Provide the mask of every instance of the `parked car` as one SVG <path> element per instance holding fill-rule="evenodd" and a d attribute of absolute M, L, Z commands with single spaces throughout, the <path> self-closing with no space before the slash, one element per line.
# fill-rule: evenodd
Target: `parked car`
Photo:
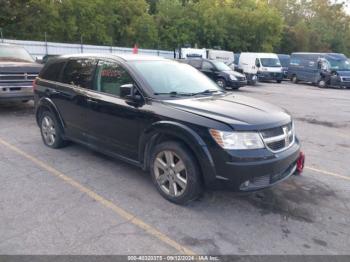
<path fill-rule="evenodd" d="M 289 77 L 295 84 L 299 81 L 311 82 L 312 83 L 319 86 L 321 88 L 329 87 L 350 88 L 350 64 L 348 59 L 344 54 L 334 53 L 293 53 L 291 56 L 291 60 L 288 72 Z"/>
<path fill-rule="evenodd" d="M 239 68 L 246 74 L 247 78 L 250 78 L 256 76 L 259 81 L 275 81 L 280 84 L 283 78 L 282 67 L 277 55 L 272 53 L 252 53 L 244 52 L 240 54 L 239 64 Z"/>
<path fill-rule="evenodd" d="M 36 63 L 29 53 L 25 49 L 21 47 L 7 44 L 0 44 L 0 101 L 21 101 L 26 102 L 31 99 L 33 99 L 32 82 L 37 76 L 43 65 Z"/>
<path fill-rule="evenodd" d="M 233 70 L 223 62 L 215 60 L 203 59 L 187 59 L 180 61 L 190 65 L 194 67 L 206 75 L 214 81 L 221 87 L 225 89 L 238 89 L 248 84 L 245 76 Z"/>
<path fill-rule="evenodd" d="M 48 62 L 34 83 L 36 117 L 44 144 L 52 148 L 61 148 L 69 140 L 83 144 L 93 149 L 150 171 L 153 182 L 162 196 L 175 203 L 183 204 L 198 197 L 204 188 L 225 188 L 245 192 L 269 187 L 287 178 L 295 171 L 301 145 L 295 134 L 292 117 L 282 109 L 264 102 L 225 91 L 191 66 L 157 57 L 145 57 L 137 55 L 72 55 L 58 58 Z"/>
<path fill-rule="evenodd" d="M 288 70 L 290 62 L 290 55 L 284 54 L 279 54 L 277 55 L 280 61 L 282 68 L 283 74 L 283 78 L 286 79 L 288 78 Z"/>

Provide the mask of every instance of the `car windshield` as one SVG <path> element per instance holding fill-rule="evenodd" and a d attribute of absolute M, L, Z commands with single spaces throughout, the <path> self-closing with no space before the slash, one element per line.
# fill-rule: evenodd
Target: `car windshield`
<path fill-rule="evenodd" d="M 189 65 L 169 60 L 158 60 L 156 61 L 140 61 L 130 62 L 130 64 L 144 79 L 152 89 L 155 94 L 187 94 L 189 95 L 209 91 L 223 91 L 216 84 L 196 69 Z"/>
<path fill-rule="evenodd" d="M 327 59 L 330 66 L 330 69 L 333 70 L 346 71 L 350 71 L 350 63 L 349 59 L 343 59 L 339 60 L 333 59 Z"/>
<path fill-rule="evenodd" d="M 213 60 L 212 63 L 214 64 L 218 71 L 230 71 L 232 70 L 229 66 L 224 63 L 220 61 Z"/>
<path fill-rule="evenodd" d="M 279 59 L 275 58 L 260 58 L 262 66 L 267 67 L 281 67 L 281 63 L 280 63 Z"/>
<path fill-rule="evenodd" d="M 23 62 L 21 61 L 28 62 L 34 62 L 33 58 L 31 56 L 25 49 L 21 47 L 5 46 L 0 46 L 0 61 L 16 61 Z"/>

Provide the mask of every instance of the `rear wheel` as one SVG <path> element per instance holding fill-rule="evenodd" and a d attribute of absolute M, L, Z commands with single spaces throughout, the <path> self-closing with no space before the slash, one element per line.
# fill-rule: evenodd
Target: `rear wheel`
<path fill-rule="evenodd" d="M 152 153 L 150 165 L 152 179 L 157 189 L 163 197 L 172 202 L 178 204 L 185 204 L 192 200 L 197 199 L 202 191 L 202 187 L 200 178 L 200 174 L 197 162 L 193 155 L 183 144 L 176 142 L 164 142 L 155 147 Z"/>
<path fill-rule="evenodd" d="M 49 147 L 54 148 L 60 148 L 66 145 L 66 141 L 62 138 L 62 132 L 58 122 L 56 118 L 52 113 L 48 111 L 45 111 L 41 114 L 40 119 L 40 126 L 41 134 L 44 144 Z"/>
<path fill-rule="evenodd" d="M 298 80 L 296 75 L 293 75 L 291 79 L 291 80 L 294 84 L 298 83 Z"/>

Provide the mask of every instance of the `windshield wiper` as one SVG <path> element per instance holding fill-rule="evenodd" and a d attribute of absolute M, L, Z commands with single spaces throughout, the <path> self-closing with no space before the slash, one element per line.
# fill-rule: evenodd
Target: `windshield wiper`
<path fill-rule="evenodd" d="M 159 92 L 155 92 L 154 95 L 163 95 L 178 96 L 190 96 L 194 95 L 191 93 L 187 93 L 181 92 L 173 91 L 171 92 L 165 92 L 163 93 Z"/>
<path fill-rule="evenodd" d="M 216 89 L 208 89 L 200 92 L 194 93 L 192 93 L 193 96 L 198 95 L 202 95 L 203 93 L 203 95 L 216 93 L 217 92 L 224 92 L 224 91 Z"/>

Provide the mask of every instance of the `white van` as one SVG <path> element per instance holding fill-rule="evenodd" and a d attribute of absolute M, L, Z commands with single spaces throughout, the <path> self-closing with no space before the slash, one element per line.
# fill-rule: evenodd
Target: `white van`
<path fill-rule="evenodd" d="M 187 48 L 181 48 L 179 57 L 180 59 L 195 58 L 201 58 L 206 59 L 207 57 L 207 50 L 205 49 Z"/>
<path fill-rule="evenodd" d="M 228 65 L 233 63 L 234 61 L 234 53 L 230 51 L 218 50 L 209 49 L 208 51 L 207 49 L 207 55 L 208 59 L 213 60 L 217 60 L 223 62 Z"/>
<path fill-rule="evenodd" d="M 248 79 L 252 79 L 255 75 L 259 81 L 268 81 L 273 80 L 281 84 L 283 77 L 283 72 L 281 64 L 277 54 L 271 53 L 255 53 L 243 52 L 240 56 L 239 63 L 239 67 L 246 75 Z"/>

